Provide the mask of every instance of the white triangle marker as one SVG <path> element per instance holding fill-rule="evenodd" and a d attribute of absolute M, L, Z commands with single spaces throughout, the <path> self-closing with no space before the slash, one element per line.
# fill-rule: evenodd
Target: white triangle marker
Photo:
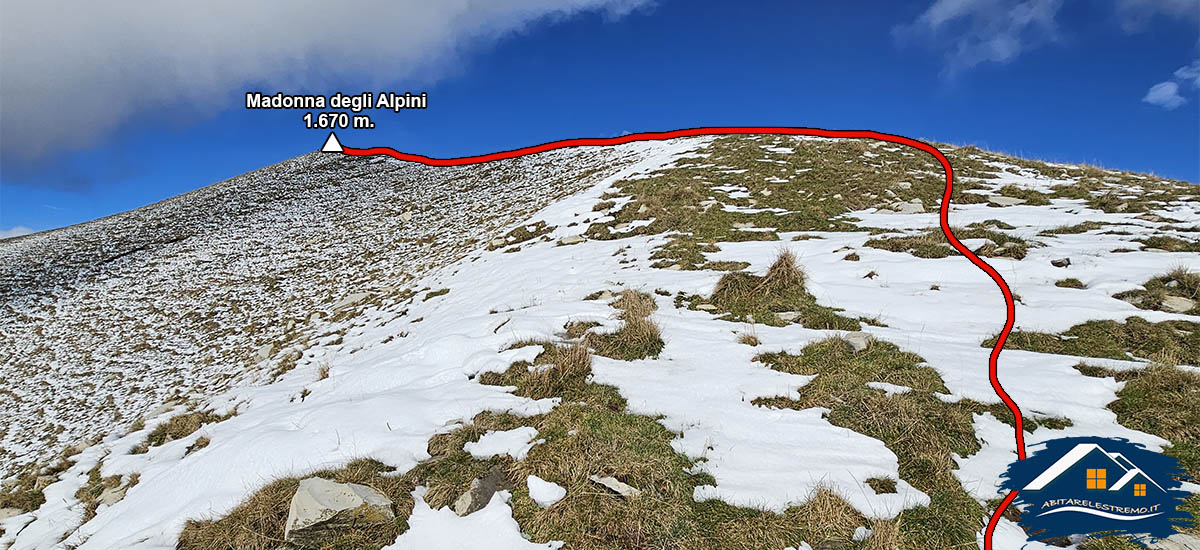
<path fill-rule="evenodd" d="M 334 132 L 330 132 L 328 137 L 320 151 L 325 152 L 339 153 L 344 152 L 343 146 L 340 143 Z"/>

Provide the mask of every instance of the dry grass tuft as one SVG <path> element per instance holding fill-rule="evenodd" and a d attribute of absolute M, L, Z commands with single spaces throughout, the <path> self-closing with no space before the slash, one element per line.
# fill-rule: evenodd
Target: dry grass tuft
<path fill-rule="evenodd" d="M 160 424 L 148 435 L 146 440 L 130 451 L 134 454 L 146 453 L 150 447 L 157 446 L 189 436 L 206 424 L 223 421 L 231 417 L 233 415 L 218 415 L 210 411 L 196 411 L 175 416 Z"/>

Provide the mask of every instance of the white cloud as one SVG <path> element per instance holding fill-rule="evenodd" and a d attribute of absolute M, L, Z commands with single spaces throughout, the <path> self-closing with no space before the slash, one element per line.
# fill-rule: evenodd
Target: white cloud
<path fill-rule="evenodd" d="M 5 157 L 32 159 L 55 148 L 88 146 L 151 107 L 181 109 L 189 118 L 211 108 L 240 108 L 228 101 L 250 83 L 258 91 L 274 93 L 302 85 L 320 86 L 337 76 L 381 84 L 425 81 L 453 71 L 465 49 L 518 31 L 545 18 L 567 17 L 588 11 L 623 16 L 649 0 L 449 0 L 434 2 L 415 0 L 267 0 L 255 3 L 237 0 L 117 2 L 62 0 L 0 0 L 0 118 L 0 139 Z"/>
<path fill-rule="evenodd" d="M 1177 83 L 1169 81 L 1158 83 L 1151 87 L 1141 101 L 1171 110 L 1182 106 L 1188 101 L 1179 94 L 1179 87 Z"/>
<path fill-rule="evenodd" d="M 1189 65 L 1180 68 L 1174 72 L 1175 79 L 1176 78 L 1186 82 L 1190 82 L 1195 86 L 1200 88 L 1200 57 Z"/>
<path fill-rule="evenodd" d="M 1061 6 L 1061 0 L 936 0 L 914 22 L 893 29 L 894 36 L 901 41 L 925 41 L 937 49 L 943 50 L 947 61 L 946 72 L 952 74 L 986 62 L 1005 63 L 1012 61 L 1022 53 L 1057 39 L 1056 16 Z"/>
<path fill-rule="evenodd" d="M 1124 30 L 1131 33 L 1146 30 L 1150 23 L 1156 16 L 1161 15 L 1176 18 L 1193 18 L 1200 13 L 1200 3 L 1195 0 L 1118 0 L 1117 5 L 1117 12 Z"/>
<path fill-rule="evenodd" d="M 7 229 L 0 229 L 0 239 L 5 239 L 27 235 L 33 233 L 33 230 L 24 226 L 17 226 Z"/>

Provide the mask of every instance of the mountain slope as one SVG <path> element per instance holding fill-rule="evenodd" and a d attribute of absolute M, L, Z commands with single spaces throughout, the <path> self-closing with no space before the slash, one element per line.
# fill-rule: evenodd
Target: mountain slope
<path fill-rule="evenodd" d="M 1015 458 L 1010 419 L 987 383 L 987 342 L 1004 322 L 1003 302 L 989 278 L 951 250 L 935 228 L 943 177 L 931 157 L 871 141 L 741 136 L 567 150 L 471 168 L 435 169 L 379 160 L 307 156 L 139 211 L 55 233 L 0 243 L 9 290 L 3 344 L 14 358 L 2 373 L 19 392 L 22 420 L 5 425 L 9 464 L 47 460 L 66 435 L 35 444 L 51 423 L 68 424 L 67 435 L 108 435 L 54 468 L 40 504 L 2 524 L 15 547 L 278 547 L 296 479 L 314 473 L 373 486 L 395 502 L 400 523 L 341 535 L 350 547 L 423 547 L 428 533 L 471 532 L 473 517 L 435 516 L 490 467 L 503 470 L 509 497 L 488 504 L 488 517 L 513 518 L 492 534 L 515 545 L 560 541 L 577 548 L 815 546 L 949 548 L 974 543 L 1005 464 Z M 1179 305 L 1198 298 L 1185 267 L 1196 267 L 1198 208 L 1194 187 L 1136 174 L 1025 161 L 968 148 L 945 148 L 959 175 L 950 218 L 960 237 L 1002 273 L 1018 296 L 1018 335 L 1001 359 L 1001 380 L 1026 413 L 1028 443 L 1074 435 L 1118 436 L 1178 454 L 1193 474 L 1196 436 L 1152 399 L 1139 401 L 1139 412 L 1165 421 L 1135 426 L 1118 412 L 1127 388 L 1150 383 L 1166 369 L 1172 384 L 1199 387 L 1195 376 L 1197 313 Z M 78 372 L 119 371 L 126 404 L 94 405 L 108 388 Z M 525 483 L 531 474 L 565 488 L 567 497 L 543 511 Z M 110 421 L 115 409 L 126 422 L 178 391 L 185 398 L 125 431 Z M 613 476 L 643 492 L 626 500 L 597 490 L 591 475 Z M 1024 543 L 1019 527 L 1005 519 L 997 541 Z M 37 414 L 34 406 L 55 392 L 79 395 Z M 499 433 L 508 434 L 495 455 L 478 449 Z M 217 313 L 213 330 L 190 318 L 196 311 Z M 61 411 L 80 401 L 91 409 L 69 418 Z"/>

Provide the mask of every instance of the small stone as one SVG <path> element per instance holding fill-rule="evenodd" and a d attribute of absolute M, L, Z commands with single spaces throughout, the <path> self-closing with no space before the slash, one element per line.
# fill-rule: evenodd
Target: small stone
<path fill-rule="evenodd" d="M 504 246 L 507 242 L 505 238 L 500 237 L 492 239 L 490 243 L 492 247 L 500 247 Z"/>
<path fill-rule="evenodd" d="M 591 475 L 588 479 L 592 482 L 602 486 L 625 498 L 635 498 L 641 495 L 641 491 L 610 476 L 601 477 L 596 475 Z"/>
<path fill-rule="evenodd" d="M 802 315 L 798 312 L 779 312 L 775 313 L 776 317 L 785 322 L 790 323 L 795 321 Z"/>
<path fill-rule="evenodd" d="M 1025 199 L 1003 196 L 997 196 L 993 195 L 988 197 L 988 203 L 997 206 L 1005 207 L 1019 205 L 1023 204 L 1027 202 Z"/>
<path fill-rule="evenodd" d="M 1179 296 L 1168 295 L 1162 299 L 1162 310 L 1175 313 L 1185 313 L 1195 308 L 1196 304 L 1192 299 Z"/>
<path fill-rule="evenodd" d="M 765 189 L 761 191 L 761 195 L 769 197 L 770 195 L 771 197 L 772 191 L 768 189 Z"/>
<path fill-rule="evenodd" d="M 900 181 L 895 184 L 895 187 L 902 189 L 910 189 L 912 186 L 911 182 L 905 181 Z"/>
<path fill-rule="evenodd" d="M 856 352 L 860 352 L 866 350 L 873 338 L 872 336 L 866 333 L 856 331 L 854 332 L 850 332 L 844 335 L 843 338 L 852 348 Z"/>
<path fill-rule="evenodd" d="M 401 217 L 402 221 L 407 223 L 411 221 L 413 217 L 413 215 L 411 211 L 407 211 L 403 213 L 402 212 Z"/>
<path fill-rule="evenodd" d="M 1179 281 L 1177 280 L 1170 280 L 1165 286 L 1169 288 L 1177 288 L 1179 285 Z"/>
<path fill-rule="evenodd" d="M 832 196 L 832 198 L 838 200 L 842 200 L 843 198 L 843 197 L 840 193 Z"/>
<path fill-rule="evenodd" d="M 315 322 L 320 320 L 322 316 L 323 315 L 319 312 L 312 312 L 308 318 L 308 322 L 311 323 L 315 323 Z"/>
<path fill-rule="evenodd" d="M 387 497 L 367 486 L 350 483 L 339 483 L 321 478 L 308 478 L 302 480 L 291 501 L 284 535 L 285 541 L 302 548 L 320 548 L 328 539 L 353 527 L 360 527 L 364 525 L 389 523 L 395 520 L 392 503 Z"/>
<path fill-rule="evenodd" d="M 462 494 L 453 504 L 453 510 L 459 516 L 465 516 L 487 506 L 495 492 L 500 489 L 504 479 L 504 474 L 499 466 L 493 466 L 485 475 L 473 480 L 468 491 Z"/>
<path fill-rule="evenodd" d="M 642 204 L 643 205 L 640 205 L 637 211 L 638 214 L 644 214 L 649 211 L 649 209 L 646 205 Z"/>
<path fill-rule="evenodd" d="M 700 304 L 696 306 L 696 310 L 710 311 L 714 311 L 718 309 L 715 305 L 711 304 Z"/>
<path fill-rule="evenodd" d="M 581 235 L 570 235 L 559 240 L 559 245 L 572 245 L 581 243 L 586 241 L 586 238 Z"/>
<path fill-rule="evenodd" d="M 1062 268 L 1068 267 L 1071 263 L 1070 258 L 1061 258 L 1059 259 L 1055 259 L 1050 262 L 1052 266 Z"/>
<path fill-rule="evenodd" d="M 256 353 L 257 358 L 260 360 L 265 360 L 271 357 L 271 356 L 274 351 L 274 344 L 268 343 L 260 347 Z"/>
<path fill-rule="evenodd" d="M 900 214 L 908 214 L 923 213 L 924 209 L 923 205 L 911 202 L 906 202 L 902 203 L 896 203 L 891 206 L 891 209 Z"/>

